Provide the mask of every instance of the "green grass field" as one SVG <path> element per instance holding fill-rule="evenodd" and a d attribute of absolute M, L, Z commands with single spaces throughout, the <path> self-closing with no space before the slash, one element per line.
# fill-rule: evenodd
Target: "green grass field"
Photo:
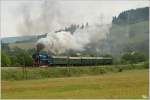
<path fill-rule="evenodd" d="M 148 69 L 139 69 L 137 70 L 126 70 L 122 72 L 118 73 L 109 73 L 100 75 L 92 76 L 73 77 L 63 78 L 48 78 L 36 80 L 25 80 L 15 81 L 17 80 L 11 81 L 12 80 L 6 81 L 2 81 L 2 98 L 15 98 L 13 99 L 20 98 L 30 98 L 34 99 L 38 98 L 43 99 L 48 98 L 76 98 L 82 99 L 95 98 L 102 98 L 100 99 L 107 98 L 142 98 L 146 96 L 148 96 Z"/>

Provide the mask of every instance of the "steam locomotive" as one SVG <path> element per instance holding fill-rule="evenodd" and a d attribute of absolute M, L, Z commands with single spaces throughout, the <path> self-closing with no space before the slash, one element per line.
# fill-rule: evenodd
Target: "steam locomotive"
<path fill-rule="evenodd" d="M 53 66 L 57 65 L 62 66 L 78 66 L 93 65 L 108 65 L 112 64 L 112 58 L 110 57 L 77 57 L 61 56 L 51 56 L 47 54 L 49 53 L 43 52 L 38 52 L 33 55 L 34 63 L 35 66 Z"/>

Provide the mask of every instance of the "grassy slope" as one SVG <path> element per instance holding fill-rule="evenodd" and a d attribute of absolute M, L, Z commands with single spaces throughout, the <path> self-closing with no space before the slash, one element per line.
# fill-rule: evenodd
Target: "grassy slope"
<path fill-rule="evenodd" d="M 28 49 L 35 48 L 35 42 L 26 42 L 28 43 L 24 42 L 22 43 L 13 43 L 9 44 L 9 47 L 12 48 L 18 47 L 26 50 Z"/>
<path fill-rule="evenodd" d="M 148 70 L 142 69 L 144 70 L 130 70 L 118 73 L 111 73 L 102 75 L 94 76 L 79 77 L 61 78 L 54 78 L 35 80 L 14 81 L 2 81 L 2 98 L 142 98 L 142 95 L 148 95 Z"/>

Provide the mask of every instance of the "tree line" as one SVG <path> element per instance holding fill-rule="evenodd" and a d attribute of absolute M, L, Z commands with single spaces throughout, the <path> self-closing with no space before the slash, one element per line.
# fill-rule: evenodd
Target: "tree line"
<path fill-rule="evenodd" d="M 14 49 L 9 48 L 8 44 L 2 44 L 1 60 L 1 66 L 4 67 L 18 67 L 29 66 L 33 66 L 33 60 L 32 55 L 34 51 L 35 53 L 35 50 L 34 49 L 24 50 L 17 47 L 13 48 Z"/>
<path fill-rule="evenodd" d="M 142 21 L 149 20 L 149 7 L 144 7 L 146 8 L 139 8 L 126 11 L 125 11 L 121 13 L 120 13 L 118 17 L 114 16 L 112 22 L 113 24 L 117 24 L 121 25 L 124 24 L 122 25 L 127 24 L 132 24 Z"/>
<path fill-rule="evenodd" d="M 1 66 L 4 67 L 20 67 L 29 66 L 33 66 L 33 63 L 34 61 L 32 57 L 33 53 L 37 52 L 34 50 L 36 49 L 32 49 L 24 50 L 17 47 L 13 48 L 14 49 L 9 48 L 8 43 L 7 45 L 6 43 L 4 47 L 4 43 L 3 46 L 1 54 Z M 126 52 L 128 53 L 124 53 L 121 57 L 120 61 L 117 63 L 126 64 L 132 64 L 141 62 L 145 62 L 146 60 L 148 61 L 145 55 L 143 54 L 145 53 L 137 52 Z M 102 55 L 104 57 L 111 57 L 114 59 L 112 60 L 116 60 L 114 56 L 113 58 L 112 55 L 108 54 Z M 82 54 L 83 57 L 86 54 Z M 72 55 L 76 55 L 74 54 L 69 54 Z M 90 55 L 93 56 L 95 55 Z"/>

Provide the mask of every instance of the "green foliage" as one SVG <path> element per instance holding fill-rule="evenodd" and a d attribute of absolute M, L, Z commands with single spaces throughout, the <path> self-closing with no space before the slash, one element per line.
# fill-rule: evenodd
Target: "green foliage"
<path fill-rule="evenodd" d="M 23 51 L 19 52 L 16 56 L 17 58 L 17 62 L 21 65 L 26 66 L 32 66 L 33 64 L 33 60 L 31 56 L 25 51 Z"/>
<path fill-rule="evenodd" d="M 5 79 L 16 80 L 14 79 L 19 80 L 23 79 L 23 74 L 22 70 L 18 69 L 19 70 L 13 69 L 9 69 L 11 70 L 6 70 L 1 73 L 2 76 L 5 76 L 1 78 L 3 79 L 1 80 Z"/>
<path fill-rule="evenodd" d="M 9 65 L 15 67 L 20 66 L 19 62 L 16 60 L 18 60 L 16 56 L 10 56 L 11 61 L 11 65 Z"/>
<path fill-rule="evenodd" d="M 140 52 L 131 52 L 129 53 L 125 53 L 122 57 L 122 62 L 125 63 L 135 63 L 142 62 L 146 60 L 146 58 L 144 54 Z"/>
<path fill-rule="evenodd" d="M 36 51 L 36 49 L 34 48 L 30 48 L 32 49 L 28 49 L 27 52 L 31 55 L 33 55 Z"/>
<path fill-rule="evenodd" d="M 144 62 L 144 66 L 145 68 L 149 68 L 149 61 L 148 60 Z"/>
<path fill-rule="evenodd" d="M 5 43 L 1 42 L 1 48 L 6 52 L 10 50 L 9 45 L 8 47 L 9 43 Z"/>
<path fill-rule="evenodd" d="M 4 52 L 1 52 L 1 62 L 2 66 L 6 66 L 7 67 L 11 65 L 11 60 L 8 54 Z"/>
<path fill-rule="evenodd" d="M 5 50 L 6 49 L 2 48 L 2 54 L 1 52 L 2 56 L 1 54 L 2 65 L 3 67 L 7 66 L 8 68 L 8 66 L 12 67 L 27 66 L 32 66 L 33 65 L 33 61 L 32 56 L 31 58 L 32 52 L 30 52 L 35 50 L 32 50 L 26 51 L 17 47 L 8 51 L 4 52 Z"/>

